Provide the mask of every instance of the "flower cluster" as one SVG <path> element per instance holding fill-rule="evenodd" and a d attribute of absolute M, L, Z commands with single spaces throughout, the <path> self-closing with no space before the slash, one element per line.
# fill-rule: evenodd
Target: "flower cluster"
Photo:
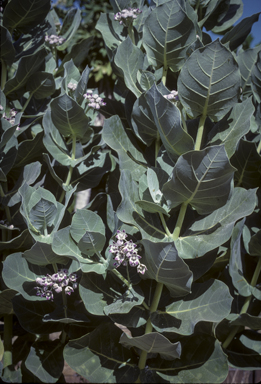
<path fill-rule="evenodd" d="M 65 40 L 63 37 L 59 37 L 59 36 L 53 34 L 53 35 L 50 36 L 46 35 L 45 38 L 45 42 L 46 42 L 51 45 L 53 46 L 57 46 L 62 44 Z"/>
<path fill-rule="evenodd" d="M 144 274 L 147 269 L 145 265 L 140 263 L 139 259 L 142 257 L 138 255 L 136 248 L 138 246 L 130 240 L 126 240 L 127 234 L 123 229 L 122 231 L 118 230 L 116 235 L 117 241 L 112 243 L 109 247 L 109 251 L 114 254 L 115 254 L 114 258 L 115 262 L 114 265 L 117 269 L 120 265 L 126 266 L 128 262 L 131 267 L 137 267 L 137 272 L 143 274 Z"/>
<path fill-rule="evenodd" d="M 130 21 L 132 21 L 137 18 L 137 15 L 143 12 L 138 8 L 129 8 L 122 10 L 122 11 L 115 14 L 114 18 L 117 22 L 118 20 L 120 24 L 126 24 Z"/>
<path fill-rule="evenodd" d="M 4 113 L 3 115 L 4 119 L 10 122 L 10 124 L 14 125 L 15 123 L 15 117 L 18 112 L 14 109 L 11 109 L 9 113 L 9 117 L 5 115 L 7 114 Z"/>
<path fill-rule="evenodd" d="M 172 101 L 178 101 L 179 99 L 178 95 L 178 91 L 173 90 L 172 92 L 171 90 L 171 93 L 167 95 L 164 95 L 165 98 Z"/>
<path fill-rule="evenodd" d="M 68 274 L 68 269 L 62 269 L 52 275 L 47 274 L 45 277 L 35 279 L 38 286 L 34 288 L 37 290 L 36 295 L 41 297 L 45 297 L 47 301 L 48 300 L 53 300 L 54 297 L 53 292 L 59 293 L 63 291 L 68 295 L 71 295 L 78 286 L 77 281 L 77 273 Z"/>
<path fill-rule="evenodd" d="M 94 95 L 92 90 L 87 90 L 87 92 L 83 95 L 86 100 L 88 103 L 88 107 L 95 109 L 100 109 L 101 106 L 105 106 L 106 104 L 100 96 L 96 94 L 95 93 Z"/>
<path fill-rule="evenodd" d="M 67 86 L 68 88 L 69 89 L 73 91 L 76 89 L 77 85 L 77 84 L 70 82 L 69 82 Z"/>

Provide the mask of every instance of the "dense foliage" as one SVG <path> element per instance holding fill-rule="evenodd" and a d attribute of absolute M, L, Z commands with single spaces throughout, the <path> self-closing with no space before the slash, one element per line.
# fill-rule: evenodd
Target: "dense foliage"
<path fill-rule="evenodd" d="M 242 14 L 242 0 L 153 0 L 149 6 L 142 0 L 110 0 L 112 11 L 101 12 L 95 28 L 103 37 L 107 55 L 116 81 L 108 99 L 88 82 L 95 59 L 88 56 L 94 40 L 87 28 L 85 36 L 80 8 L 72 8 L 63 16 L 51 8 L 50 0 L 9 0 L 1 10 L 1 138 L 0 147 L 1 243 L 1 278 L 0 309 L 4 325 L 0 347 L 2 380 L 6 382 L 61 382 L 64 360 L 79 374 L 92 382 L 222 383 L 227 376 L 229 366 L 252 371 L 261 366 L 261 288 L 261 241 L 260 216 L 261 156 L 261 45 L 246 50 L 242 48 L 259 14 L 244 19 L 234 26 Z M 77 192 L 91 188 L 90 202 L 83 209 L 75 209 Z M 60 339 L 50 340 L 48 334 L 60 331 Z M 212 40 L 209 31 L 222 35 L 222 39 Z M 105 117 L 103 126 L 99 125 L 99 112 Z"/>

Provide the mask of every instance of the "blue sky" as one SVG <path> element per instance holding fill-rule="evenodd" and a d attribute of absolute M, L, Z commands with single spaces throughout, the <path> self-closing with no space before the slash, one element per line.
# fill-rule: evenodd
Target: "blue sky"
<path fill-rule="evenodd" d="M 234 24 L 237 24 L 243 19 L 247 17 L 251 16 L 256 13 L 261 12 L 261 0 L 243 0 L 244 7 L 243 8 L 243 13 L 242 17 Z M 251 32 L 254 38 L 253 42 L 251 43 L 251 47 L 253 47 L 257 44 L 261 42 L 261 14 L 259 17 L 259 21 L 253 24 L 252 30 Z M 215 40 L 218 36 L 209 32 L 207 32 L 211 34 L 213 40 Z"/>

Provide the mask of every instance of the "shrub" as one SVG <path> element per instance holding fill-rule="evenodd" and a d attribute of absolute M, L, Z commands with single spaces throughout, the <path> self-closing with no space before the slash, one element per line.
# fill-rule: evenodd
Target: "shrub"
<path fill-rule="evenodd" d="M 82 67 L 92 46 L 92 36 L 78 40 L 76 35 L 81 23 L 81 9 L 71 8 L 60 26 L 60 19 L 48 0 L 10 0 L 2 10 L 1 155 L 1 246 L 2 257 L 0 307 L 4 322 L 1 369 L 3 382 L 56 382 L 62 380 L 64 360 L 79 374 L 91 382 L 124 382 L 221 383 L 226 379 L 229 367 L 252 370 L 260 366 L 261 235 L 260 224 L 260 151 L 261 45 L 245 50 L 241 48 L 260 14 L 255 14 L 234 25 L 242 13 L 242 0 L 185 1 L 181 0 L 154 0 L 149 7 L 143 0 L 111 1 L 112 12 L 101 14 L 95 28 L 101 33 L 116 81 L 109 99 L 88 84 L 91 66 Z M 75 208 L 77 192 L 91 189 L 90 202 L 80 210 Z M 209 31 L 223 35 L 221 40 L 212 41 Z M 52 341 L 48 335 L 60 331 L 60 339 Z M 106 118 L 102 127 L 97 123 L 100 112 Z"/>

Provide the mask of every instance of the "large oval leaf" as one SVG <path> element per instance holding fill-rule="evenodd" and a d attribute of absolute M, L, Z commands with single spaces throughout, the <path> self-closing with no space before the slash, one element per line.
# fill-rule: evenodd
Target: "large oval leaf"
<path fill-rule="evenodd" d="M 45 18 L 51 8 L 51 4 L 50 0 L 23 0 L 22 2 L 19 0 L 10 0 L 6 6 L 4 11 L 3 20 L 3 24 L 7 29 L 11 30 L 17 29 L 21 32 L 24 33 L 28 32 L 34 27 L 41 23 Z"/>
<path fill-rule="evenodd" d="M 60 133 L 66 137 L 71 136 L 76 136 L 77 138 L 81 138 L 86 137 L 88 132 L 90 137 L 93 129 L 89 126 L 89 118 L 85 114 L 83 109 L 70 97 L 66 94 L 65 94 L 54 99 L 51 103 L 51 116 L 53 123 Z"/>
<path fill-rule="evenodd" d="M 176 297 L 187 295 L 190 291 L 192 280 L 192 273 L 186 264 L 179 256 L 176 248 L 173 242 L 171 243 L 154 243 L 149 240 L 143 239 L 142 241 L 145 251 L 143 261 L 147 267 L 145 277 L 153 279 L 165 285 L 169 289 L 171 296 Z"/>
<path fill-rule="evenodd" d="M 53 94 L 55 90 L 55 81 L 53 76 L 51 73 L 43 72 L 37 72 L 30 76 L 30 77 L 26 86 L 26 90 L 27 90 L 33 93 L 34 97 L 37 99 L 43 99 Z"/>
<path fill-rule="evenodd" d="M 186 58 L 186 52 L 191 43 L 196 40 L 196 30 L 192 21 L 184 11 L 185 7 L 183 0 L 173 0 L 154 8 L 146 20 L 143 29 L 143 44 L 148 56 L 149 61 L 156 67 L 164 66 L 167 70 L 168 66 L 172 71 L 178 71 L 183 64 Z"/>
<path fill-rule="evenodd" d="M 208 116 L 216 121 L 223 117 L 234 104 L 238 101 L 241 83 L 241 78 L 238 66 L 231 52 L 227 49 L 217 40 L 193 52 L 182 68 L 178 80 L 178 87 L 179 97 L 188 114 L 194 118 L 201 115 Z"/>
<path fill-rule="evenodd" d="M 153 85 L 149 91 L 145 94 L 145 98 L 150 108 L 161 139 L 171 159 L 176 159 L 180 155 L 194 148 L 194 143 L 192 137 L 182 129 L 182 124 L 180 110 L 172 103 L 164 98 L 164 97 L 159 91 L 156 85 Z"/>
<path fill-rule="evenodd" d="M 163 190 L 164 195 L 170 208 L 173 208 L 182 203 L 189 204 L 195 208 L 199 214 L 207 214 L 224 205 L 229 197 L 232 177 L 235 170 L 230 164 L 225 151 L 224 146 L 213 146 L 200 151 L 191 151 L 180 157 L 177 162 L 174 168 L 171 180 L 164 185 Z"/>
<path fill-rule="evenodd" d="M 159 332 L 173 332 L 185 335 L 189 335 L 193 333 L 196 324 L 201 321 L 215 322 L 219 322 L 229 315 L 231 307 L 232 299 L 227 286 L 221 281 L 212 279 L 203 283 L 197 283 L 192 286 L 192 293 L 184 298 L 186 299 L 174 302 L 166 307 L 166 312 L 158 311 L 153 313 L 151 319 L 152 323 Z"/>

